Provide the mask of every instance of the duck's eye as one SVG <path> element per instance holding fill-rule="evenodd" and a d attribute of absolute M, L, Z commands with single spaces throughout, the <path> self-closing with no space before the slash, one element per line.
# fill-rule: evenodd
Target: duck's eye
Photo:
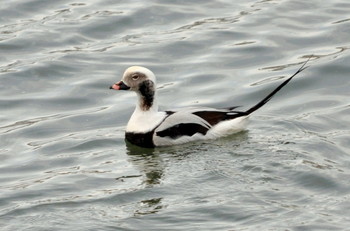
<path fill-rule="evenodd" d="M 133 81 L 134 80 L 138 80 L 139 79 L 139 75 L 135 74 L 133 75 L 132 76 Z"/>

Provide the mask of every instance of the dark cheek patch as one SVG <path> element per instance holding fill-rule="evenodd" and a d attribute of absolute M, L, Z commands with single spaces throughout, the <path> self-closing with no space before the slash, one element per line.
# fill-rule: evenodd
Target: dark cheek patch
<path fill-rule="evenodd" d="M 141 104 L 141 109 L 146 110 L 147 110 L 153 105 L 154 97 L 154 83 L 150 80 L 146 80 L 141 83 L 139 87 L 139 91 L 142 97 Z"/>

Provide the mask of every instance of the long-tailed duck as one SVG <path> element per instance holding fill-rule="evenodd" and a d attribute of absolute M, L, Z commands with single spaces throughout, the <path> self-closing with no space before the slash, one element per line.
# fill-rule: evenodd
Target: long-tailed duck
<path fill-rule="evenodd" d="M 136 92 L 138 99 L 135 110 L 132 115 L 127 125 L 125 134 L 126 140 L 133 144 L 143 147 L 151 148 L 159 146 L 166 146 L 180 144 L 198 140 L 213 139 L 239 132 L 245 129 L 249 115 L 258 109 L 266 103 L 295 76 L 306 68 L 307 60 L 297 71 L 257 104 L 246 111 L 238 111 L 237 106 L 220 109 L 205 107 L 192 107 L 169 111 L 158 111 L 156 84 L 156 78 L 153 72 L 144 67 L 136 66 L 129 67 L 123 74 L 122 80 L 110 86 L 110 89 L 119 90 L 128 90 Z"/>

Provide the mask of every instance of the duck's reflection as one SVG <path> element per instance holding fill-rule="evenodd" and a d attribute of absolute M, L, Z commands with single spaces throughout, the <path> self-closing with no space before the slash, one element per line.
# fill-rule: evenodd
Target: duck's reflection
<path fill-rule="evenodd" d="M 145 188 L 152 188 L 160 184 L 164 175 L 165 164 L 160 156 L 160 152 L 154 149 L 141 148 L 126 142 L 126 147 L 129 160 L 136 168 L 138 168 L 143 178 L 142 184 L 143 184 Z M 154 198 L 150 198 L 144 199 L 138 202 L 136 207 L 134 211 L 134 216 L 141 216 L 149 214 L 153 214 L 158 212 L 164 208 L 164 206 L 162 202 L 163 198 L 158 195 L 154 195 Z"/>
<path fill-rule="evenodd" d="M 127 153 L 132 164 L 138 168 L 144 177 L 143 183 L 144 183 L 146 187 L 151 187 L 160 183 L 163 175 L 164 175 L 164 165 L 163 161 L 159 155 L 159 152 L 154 149 L 144 148 L 139 147 L 126 142 Z"/>
<path fill-rule="evenodd" d="M 146 187 L 151 187 L 155 185 L 160 184 L 164 175 L 164 171 L 169 161 L 180 161 L 190 155 L 194 153 L 208 152 L 208 150 L 226 152 L 225 150 L 229 151 L 236 150 L 240 145 L 248 140 L 248 131 L 242 131 L 242 132 L 226 137 L 219 139 L 210 141 L 210 144 L 206 145 L 206 142 L 197 142 L 176 146 L 167 147 L 152 149 L 154 148 L 145 148 L 139 147 L 130 143 L 126 141 L 126 148 L 129 159 L 130 162 L 139 169 L 140 173 L 144 176 L 143 184 L 144 183 Z"/>
<path fill-rule="evenodd" d="M 136 216 L 140 216 L 145 215 L 152 214 L 156 213 L 164 208 L 164 205 L 162 205 L 162 199 L 164 198 L 154 198 L 152 199 L 144 200 L 139 202 L 138 205 L 138 209 L 135 210 L 134 215 Z"/>
<path fill-rule="evenodd" d="M 126 140 L 126 148 L 128 159 L 138 170 L 140 174 L 137 174 L 137 177 L 142 177 L 142 190 L 147 190 L 147 198 L 142 198 L 142 200 L 138 201 L 134 213 L 135 216 L 143 216 L 141 215 L 156 213 L 168 206 L 164 203 L 162 190 L 152 189 L 155 188 L 162 187 L 167 170 L 171 172 L 171 168 L 173 162 L 185 161 L 187 159 L 192 155 L 196 155 L 199 153 L 209 153 L 220 152 L 229 153 L 239 147 L 241 142 L 244 142 L 248 140 L 248 132 L 241 132 L 241 133 L 217 140 L 212 140 L 207 143 L 205 142 L 195 142 L 177 146 L 165 147 L 153 149 L 139 147 L 129 143 Z"/>

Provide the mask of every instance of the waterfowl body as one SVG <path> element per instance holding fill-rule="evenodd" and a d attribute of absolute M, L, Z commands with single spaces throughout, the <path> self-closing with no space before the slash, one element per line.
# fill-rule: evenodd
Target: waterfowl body
<path fill-rule="evenodd" d="M 297 74 L 306 68 L 304 63 L 297 72 L 282 83 L 273 91 L 267 96 L 254 106 L 245 111 L 238 111 L 236 106 L 223 109 L 218 109 L 206 107 L 194 107 L 186 108 L 170 111 L 158 111 L 156 85 L 156 78 L 152 71 L 144 67 L 136 66 L 129 67 L 124 73 L 122 80 L 112 85 L 109 89 L 135 91 L 138 97 L 138 101 L 135 109 L 127 125 L 125 136 L 130 143 L 143 147 L 151 148 L 159 146 L 166 146 L 179 144 L 199 140 L 214 139 L 236 133 L 245 129 L 249 115 L 266 103 Z"/>

